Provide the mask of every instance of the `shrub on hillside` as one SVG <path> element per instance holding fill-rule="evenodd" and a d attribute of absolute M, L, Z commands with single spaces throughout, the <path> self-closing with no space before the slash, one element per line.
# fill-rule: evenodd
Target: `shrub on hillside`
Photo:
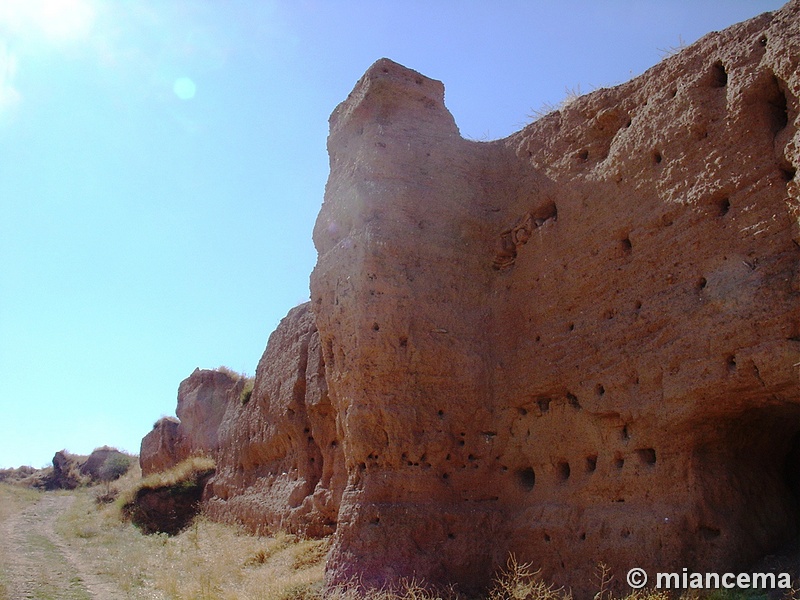
<path fill-rule="evenodd" d="M 119 478 L 127 473 L 131 466 L 131 458 L 121 453 L 110 454 L 99 469 L 99 477 L 101 481 L 108 483 Z"/>

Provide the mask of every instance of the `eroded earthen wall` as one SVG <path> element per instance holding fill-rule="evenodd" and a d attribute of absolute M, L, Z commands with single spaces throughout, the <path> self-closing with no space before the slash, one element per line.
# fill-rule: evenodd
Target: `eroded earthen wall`
<path fill-rule="evenodd" d="M 504 140 L 482 144 L 462 139 L 443 101 L 443 85 L 385 59 L 372 66 L 332 116 L 329 146 L 331 171 L 314 238 L 320 257 L 311 279 L 312 303 L 293 309 L 270 338 L 250 397 L 241 395 L 243 383 L 200 370 L 180 386 L 180 423 L 162 420 L 143 442 L 142 458 L 154 469 L 195 451 L 214 454 L 218 471 L 205 490 L 207 513 L 260 531 L 284 528 L 311 536 L 336 532 L 327 568 L 327 583 L 391 584 L 406 576 L 468 589 L 483 587 L 511 553 L 580 596 L 597 592 L 592 576 L 600 562 L 609 565 L 617 583 L 633 565 L 650 570 L 735 570 L 778 548 L 800 529 L 800 304 L 800 189 L 797 184 L 800 38 L 800 2 L 707 37 L 627 84 L 584 96 Z"/>
<path fill-rule="evenodd" d="M 312 278 L 312 298 L 333 412 L 337 415 L 347 476 L 328 573 L 329 584 L 358 577 L 367 585 L 381 585 L 407 576 L 468 587 L 484 585 L 510 553 L 543 569 L 545 578 L 586 593 L 597 564 L 606 562 L 619 582 L 629 568 L 735 569 L 778 547 L 798 531 L 798 466 L 800 327 L 798 148 L 800 4 L 794 1 L 781 10 L 708 36 L 627 84 L 587 95 L 504 140 L 482 144 L 463 140 L 444 105 L 442 84 L 386 60 L 375 63 L 331 117 L 331 173 L 314 237 L 320 257 Z"/>
<path fill-rule="evenodd" d="M 139 459 L 143 475 L 166 470 L 192 455 L 203 455 L 216 457 L 220 448 L 219 431 L 228 408 L 241 394 L 245 384 L 245 378 L 226 369 L 209 370 L 197 368 L 192 374 L 181 382 L 178 389 L 176 413 L 178 418 L 165 417 L 156 422 L 151 430 L 142 440 Z"/>
<path fill-rule="evenodd" d="M 249 399 L 239 398 L 229 404 L 218 434 L 220 449 L 217 455 L 217 471 L 206 492 L 206 512 L 213 517 L 241 524 L 252 530 L 267 532 L 281 529 L 310 536 L 326 535 L 334 531 L 344 479 L 341 439 L 328 397 L 319 339 L 309 305 L 305 304 L 291 310 L 272 335 L 257 368 L 254 389 Z"/>

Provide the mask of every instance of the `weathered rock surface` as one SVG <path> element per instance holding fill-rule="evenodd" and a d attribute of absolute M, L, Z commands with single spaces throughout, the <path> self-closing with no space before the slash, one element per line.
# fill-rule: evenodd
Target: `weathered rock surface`
<path fill-rule="evenodd" d="M 330 584 L 358 578 L 366 585 L 384 585 L 405 576 L 470 587 L 484 585 L 510 553 L 541 568 L 545 578 L 580 594 L 595 590 L 591 574 L 604 561 L 619 582 L 633 565 L 650 570 L 736 570 L 798 534 L 800 487 L 800 302 L 800 195 L 795 175 L 800 157 L 798 126 L 800 3 L 796 3 L 705 38 L 626 84 L 588 94 L 505 139 L 485 144 L 464 140 L 443 103 L 443 85 L 385 59 L 373 65 L 331 117 L 329 144 L 331 171 L 314 238 L 320 257 L 311 279 L 312 302 L 347 475 L 327 577 Z"/>
<path fill-rule="evenodd" d="M 171 417 L 163 417 L 154 424 L 153 428 L 142 440 L 140 448 L 139 461 L 143 476 L 164 471 L 176 465 L 184 453 L 179 444 L 180 437 L 179 430 L 180 421 Z"/>
<path fill-rule="evenodd" d="M 188 454 L 208 454 L 215 455 L 220 448 L 219 431 L 227 409 L 239 399 L 245 384 L 245 378 L 226 369 L 214 370 L 204 370 L 196 369 L 192 375 L 179 385 L 176 415 L 180 422 L 181 448 Z"/>
<path fill-rule="evenodd" d="M 66 450 L 55 452 L 52 462 L 52 471 L 43 478 L 42 487 L 48 490 L 62 489 L 71 490 L 76 488 L 81 485 L 80 467 L 84 459 L 80 457 L 69 454 Z"/>
<path fill-rule="evenodd" d="M 153 429 L 142 440 L 139 458 L 143 476 L 164 470 L 193 455 L 216 456 L 220 446 L 218 435 L 227 408 L 238 401 L 246 383 L 245 378 L 226 369 L 202 370 L 198 368 L 179 385 L 176 413 L 178 419 L 167 417 L 156 422 Z"/>
<path fill-rule="evenodd" d="M 503 140 L 483 143 L 464 140 L 443 103 L 443 84 L 384 59 L 373 65 L 331 117 L 329 144 L 331 173 L 313 237 L 320 256 L 311 279 L 312 304 L 294 308 L 273 334 L 258 367 L 252 396 L 242 395 L 243 383 L 201 370 L 180 385 L 178 422 L 161 421 L 142 443 L 142 470 L 159 470 L 194 452 L 210 453 L 218 465 L 204 495 L 208 514 L 259 530 L 284 528 L 314 536 L 337 531 L 326 574 L 329 585 L 356 580 L 377 587 L 408 577 L 470 589 L 485 586 L 510 553 L 541 568 L 543 577 L 582 596 L 597 591 L 592 576 L 599 562 L 607 564 L 618 583 L 633 565 L 654 571 L 736 571 L 778 548 L 800 532 L 800 188 L 799 184 L 800 2 L 794 0 L 778 11 L 709 35 L 625 85 L 588 94 Z"/>
<path fill-rule="evenodd" d="M 207 512 L 218 518 L 239 522 L 258 530 L 274 530 L 279 528 L 311 536 L 330 534 L 335 528 L 340 499 L 346 478 L 340 437 L 336 430 L 336 419 L 328 397 L 318 333 L 308 303 L 291 310 L 272 335 L 257 368 L 253 392 L 250 401 L 231 404 L 219 432 L 221 449 L 217 456 L 218 471 L 210 486 Z"/>
<path fill-rule="evenodd" d="M 142 441 L 140 461 L 144 475 L 165 470 L 194 454 L 208 455 L 215 460 L 218 469 L 205 490 L 205 512 L 215 518 L 241 524 L 255 531 L 271 531 L 282 529 L 311 536 L 327 535 L 334 531 L 342 492 L 346 479 L 340 437 L 336 430 L 336 419 L 327 394 L 321 350 L 313 316 L 307 303 L 291 310 L 271 336 L 257 369 L 252 394 L 244 395 L 245 379 L 226 370 L 197 370 L 179 386 L 177 413 L 181 420 L 162 418 Z"/>

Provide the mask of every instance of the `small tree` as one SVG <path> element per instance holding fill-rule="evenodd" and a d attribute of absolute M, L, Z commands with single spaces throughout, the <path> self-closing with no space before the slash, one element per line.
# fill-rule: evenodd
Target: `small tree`
<path fill-rule="evenodd" d="M 106 492 L 110 494 L 110 483 L 127 473 L 130 468 L 130 458 L 121 453 L 111 453 L 106 459 L 100 468 L 98 473 L 101 481 L 106 482 Z"/>

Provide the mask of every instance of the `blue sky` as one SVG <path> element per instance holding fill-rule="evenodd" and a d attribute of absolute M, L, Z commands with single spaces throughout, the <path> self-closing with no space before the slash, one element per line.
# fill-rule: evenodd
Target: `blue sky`
<path fill-rule="evenodd" d="M 175 411 L 177 385 L 195 369 L 223 366 L 252 374 L 273 329 L 290 308 L 308 299 L 308 278 L 317 257 L 310 237 L 327 178 L 327 118 L 371 63 L 385 56 L 445 83 L 447 104 L 466 138 L 501 138 L 523 127 L 541 107 L 557 104 L 570 89 L 586 92 L 624 82 L 657 63 L 668 49 L 779 6 L 782 2 L 765 0 L 498 1 L 444 0 L 396 1 L 2 0 L 0 8 L 0 467 L 45 465 L 62 448 L 81 454 L 107 443 L 135 453 L 155 419 Z"/>

